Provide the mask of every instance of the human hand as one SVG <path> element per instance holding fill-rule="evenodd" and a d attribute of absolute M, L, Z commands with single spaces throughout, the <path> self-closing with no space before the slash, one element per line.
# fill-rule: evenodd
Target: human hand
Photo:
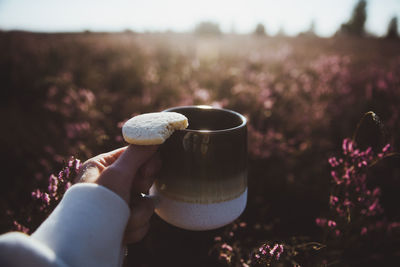
<path fill-rule="evenodd" d="M 77 178 L 77 182 L 83 182 L 96 183 L 106 187 L 115 192 L 129 204 L 131 208 L 131 215 L 125 231 L 124 243 L 132 243 L 141 240 L 147 232 L 149 227 L 149 220 L 154 210 L 154 205 L 152 200 L 140 196 L 140 193 L 146 193 L 153 183 L 155 176 L 161 165 L 157 150 L 158 146 L 143 146 L 129 145 L 128 147 L 124 147 L 107 153 L 101 154 L 90 159 L 82 165 Z"/>

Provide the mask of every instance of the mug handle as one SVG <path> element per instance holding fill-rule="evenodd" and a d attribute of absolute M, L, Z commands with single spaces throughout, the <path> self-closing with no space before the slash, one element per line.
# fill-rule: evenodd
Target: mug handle
<path fill-rule="evenodd" d="M 152 200 L 155 208 L 158 208 L 159 206 L 160 200 L 159 196 L 153 195 L 148 195 L 141 193 L 141 195 L 143 198 L 150 199 Z"/>

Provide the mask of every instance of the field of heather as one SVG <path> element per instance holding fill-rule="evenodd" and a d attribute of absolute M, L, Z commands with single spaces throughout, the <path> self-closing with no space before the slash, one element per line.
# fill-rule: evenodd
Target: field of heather
<path fill-rule="evenodd" d="M 187 34 L 84 33 L 78 34 L 39 34 L 20 32 L 0 32 L 0 107 L 2 162 L 0 193 L 0 232 L 19 230 L 32 233 L 54 207 L 74 176 L 79 163 L 93 156 L 125 145 L 121 135 L 122 124 L 133 115 L 157 111 L 180 105 L 204 104 L 235 110 L 248 117 L 249 176 L 249 194 L 247 208 L 238 221 L 221 229 L 204 232 L 190 232 L 170 226 L 154 215 L 148 235 L 140 243 L 129 246 L 126 266 L 386 266 L 400 261 L 400 213 L 398 207 L 400 199 L 400 113 L 400 41 L 371 38 L 259 37 L 248 35 L 224 35 L 217 37 L 203 37 Z"/>

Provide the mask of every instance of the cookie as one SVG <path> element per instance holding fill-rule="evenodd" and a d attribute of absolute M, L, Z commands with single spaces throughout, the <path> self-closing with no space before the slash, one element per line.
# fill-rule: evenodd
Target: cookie
<path fill-rule="evenodd" d="M 123 137 L 125 141 L 131 144 L 142 145 L 155 145 L 162 144 L 166 139 L 170 137 L 175 130 L 181 130 L 187 128 L 188 124 L 188 119 L 183 115 L 179 113 L 173 112 L 156 112 L 154 113 L 148 113 L 139 115 L 134 117 L 130 119 L 123 125 L 122 130 Z"/>

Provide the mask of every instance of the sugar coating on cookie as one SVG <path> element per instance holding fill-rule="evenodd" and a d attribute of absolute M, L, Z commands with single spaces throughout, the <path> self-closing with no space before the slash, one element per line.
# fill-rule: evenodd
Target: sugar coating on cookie
<path fill-rule="evenodd" d="M 148 113 L 139 115 L 134 117 L 130 119 L 123 125 L 122 130 L 123 137 L 125 141 L 131 144 L 142 145 L 153 145 L 162 144 L 166 139 L 170 137 L 175 130 L 181 130 L 187 128 L 188 124 L 188 119 L 183 115 L 179 113 L 173 112 L 156 112 L 154 113 Z"/>

